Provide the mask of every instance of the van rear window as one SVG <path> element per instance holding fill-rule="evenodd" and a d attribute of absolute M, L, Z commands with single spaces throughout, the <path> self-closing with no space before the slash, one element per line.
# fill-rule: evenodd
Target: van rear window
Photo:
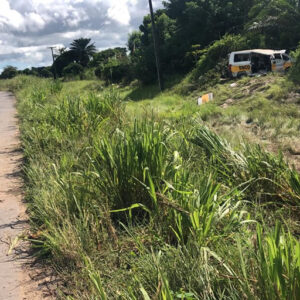
<path fill-rule="evenodd" d="M 250 54 L 248 53 L 244 54 L 235 54 L 234 57 L 234 62 L 237 62 L 250 61 Z"/>
<path fill-rule="evenodd" d="M 286 54 L 282 54 L 282 56 L 284 60 L 285 61 L 289 61 L 290 59 Z"/>

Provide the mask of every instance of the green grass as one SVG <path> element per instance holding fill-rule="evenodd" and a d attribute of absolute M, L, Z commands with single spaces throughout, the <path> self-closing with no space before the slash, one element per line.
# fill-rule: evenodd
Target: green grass
<path fill-rule="evenodd" d="M 185 96 L 177 94 L 181 83 L 171 83 L 164 93 L 158 95 L 155 87 L 142 88 L 135 84 L 128 87 L 106 87 L 97 81 L 68 82 L 64 83 L 30 77 L 18 77 L 12 80 L 0 82 L 1 89 L 10 89 L 17 94 L 22 144 L 25 161 L 24 167 L 26 196 L 32 229 L 31 241 L 37 252 L 55 271 L 61 282 L 58 292 L 61 298 L 74 299 L 299 299 L 300 254 L 299 247 L 300 178 L 298 172 L 290 167 L 283 154 L 276 151 L 283 140 L 289 138 L 299 139 L 299 109 L 297 104 L 284 102 L 297 87 L 282 77 L 270 75 L 262 78 L 242 78 L 234 88 L 227 82 L 202 92 L 200 87 Z M 201 106 L 196 105 L 196 98 L 203 93 L 214 92 L 214 102 Z M 264 141 L 266 146 L 277 145 L 272 153 L 257 145 L 258 141 Z M 222 106 L 229 98 L 233 99 L 226 107 Z"/>

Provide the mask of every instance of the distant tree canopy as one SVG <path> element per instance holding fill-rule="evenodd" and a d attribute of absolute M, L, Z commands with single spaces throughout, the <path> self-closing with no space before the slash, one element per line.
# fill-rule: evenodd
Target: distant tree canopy
<path fill-rule="evenodd" d="M 63 69 L 63 75 L 67 77 L 73 77 L 79 75 L 81 75 L 84 69 L 83 66 L 77 63 L 71 63 Z"/>
<path fill-rule="evenodd" d="M 127 49 L 118 47 L 117 48 L 109 49 L 94 54 L 93 59 L 90 64 L 91 65 L 96 67 L 95 71 L 95 75 L 99 78 L 103 79 L 107 82 L 119 82 L 127 79 L 131 79 L 131 64 L 129 59 L 127 55 Z"/>
<path fill-rule="evenodd" d="M 127 50 L 126 48 L 116 47 L 118 48 L 108 49 L 95 53 L 93 56 L 93 58 L 90 63 L 90 66 L 97 66 L 106 64 L 109 60 L 113 58 L 116 59 L 123 59 L 127 57 Z"/>
<path fill-rule="evenodd" d="M 175 72 L 186 72 L 194 68 L 197 61 L 205 51 L 200 51 L 227 34 L 234 35 L 241 34 L 247 41 L 248 47 L 277 48 L 289 49 L 295 48 L 300 40 L 300 1 L 296 0 L 167 0 L 163 2 L 165 8 L 155 11 L 155 19 L 157 26 L 157 33 L 159 41 L 162 70 L 166 74 L 171 74 Z M 146 15 L 138 30 L 129 35 L 128 46 L 135 76 L 146 83 L 155 80 L 155 59 L 153 51 L 152 25 L 149 15 Z"/>
<path fill-rule="evenodd" d="M 55 59 L 55 60 L 52 67 L 52 71 L 56 73 L 57 75 L 61 77 L 63 74 L 63 70 L 70 64 L 75 62 L 75 57 L 74 52 L 70 51 L 65 51 Z"/>
<path fill-rule="evenodd" d="M 165 76 L 177 73 L 183 74 L 191 72 L 191 79 L 198 79 L 208 72 L 217 71 L 225 66 L 228 52 L 240 49 L 248 48 L 295 49 L 300 41 L 300 0 L 164 0 L 163 9 L 159 9 L 154 13 L 159 47 L 159 53 L 162 70 Z M 146 15 L 138 29 L 129 35 L 126 49 L 120 47 L 97 51 L 90 38 L 79 38 L 70 43 L 70 47 L 60 49 L 51 69 L 43 70 L 36 68 L 24 70 L 23 73 L 45 77 L 50 76 L 50 71 L 60 77 L 76 73 L 93 74 L 108 83 L 126 81 L 137 79 L 144 83 L 151 83 L 156 81 L 156 70 L 153 41 L 152 25 L 150 15 Z"/>
<path fill-rule="evenodd" d="M 52 71 L 56 73 L 59 77 L 63 75 L 63 70 L 70 64 L 75 62 L 83 67 L 86 67 L 92 57 L 96 52 L 96 48 L 93 42 L 92 44 L 90 38 L 80 38 L 73 41 L 70 45 L 69 51 L 64 48 L 60 49 L 60 55 L 57 56 L 52 67 Z"/>
<path fill-rule="evenodd" d="M 8 67 L 5 67 L 0 76 L 3 79 L 10 79 L 14 77 L 18 74 L 18 71 L 16 67 L 10 66 L 6 66 Z"/>
<path fill-rule="evenodd" d="M 300 84 L 300 43 L 298 47 L 296 50 L 293 54 L 293 55 L 295 59 L 294 65 L 292 67 L 289 74 L 290 79 L 294 81 L 295 83 Z"/>
<path fill-rule="evenodd" d="M 90 59 L 95 52 L 96 52 L 96 48 L 93 42 L 91 45 L 91 39 L 89 38 L 78 38 L 80 39 L 75 39 L 70 45 L 70 50 L 68 51 L 72 52 L 76 62 L 80 64 L 84 67 L 89 63 Z"/>
<path fill-rule="evenodd" d="M 31 68 L 27 68 L 21 71 L 19 71 L 19 73 L 25 75 L 29 75 L 41 77 L 48 78 L 53 77 L 53 73 L 51 71 L 51 67 L 33 67 Z"/>

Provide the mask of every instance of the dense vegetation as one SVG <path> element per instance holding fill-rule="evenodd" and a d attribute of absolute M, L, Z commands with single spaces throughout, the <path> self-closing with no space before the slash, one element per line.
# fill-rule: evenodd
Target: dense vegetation
<path fill-rule="evenodd" d="M 299 227 L 300 183 L 299 173 L 288 165 L 282 154 L 271 154 L 251 141 L 251 137 L 244 134 L 244 142 L 240 143 L 244 118 L 252 128 L 261 131 L 261 140 L 271 139 L 272 145 L 286 137 L 299 140 L 299 104 L 285 103 L 298 88 L 284 77 L 270 75 L 263 80 L 243 79 L 238 82 L 239 87 L 231 88 L 228 84 L 215 87 L 215 102 L 199 108 L 188 98 L 175 104 L 174 88 L 152 100 L 160 105 L 159 110 L 151 112 L 151 107 L 138 109 L 140 104 L 123 102 L 136 88 L 106 89 L 96 81 L 69 82 L 64 84 L 52 80 L 29 77 L 19 77 L 1 84 L 17 93 L 25 160 L 26 195 L 32 226 L 31 240 L 39 256 L 52 264 L 65 284 L 59 287 L 60 294 L 72 299 L 296 299 L 300 292 L 300 246 L 298 238 Z M 221 110 L 232 91 L 237 102 L 230 108 Z M 231 142 L 218 135 L 214 131 L 222 132 Z"/>
<path fill-rule="evenodd" d="M 174 74 L 185 74 L 191 71 L 196 67 L 197 71 L 188 78 L 190 82 L 201 84 L 213 81 L 213 83 L 218 81 L 220 72 L 225 75 L 227 54 L 232 51 L 248 48 L 262 48 L 295 50 L 300 40 L 300 2 L 296 0 L 221 0 L 169 0 L 164 2 L 164 8 L 156 11 L 155 17 L 161 64 L 161 68 L 166 79 Z M 127 56 L 127 48 L 115 48 L 97 52 L 96 48 L 89 38 L 82 38 L 72 41 L 69 48 L 58 49 L 59 50 L 52 68 L 46 67 L 27 69 L 19 73 L 49 77 L 51 73 L 67 79 L 76 77 L 82 79 L 90 79 L 92 73 L 108 83 L 123 82 L 127 83 L 136 78 L 146 84 L 155 82 L 156 78 L 155 62 L 153 47 L 153 34 L 150 16 L 146 15 L 138 31 L 132 32 L 129 36 L 127 45 L 129 52 Z M 85 71 L 74 67 L 74 63 L 81 65 Z M 2 78 L 10 78 L 3 74 Z M 201 68 L 201 64 L 206 66 Z"/>
<path fill-rule="evenodd" d="M 12 67 L 5 68 L 1 78 L 12 78 L 20 72 L 22 76 L 0 82 L 0 87 L 11 90 L 17 95 L 24 157 L 24 179 L 32 229 L 28 238 L 36 250 L 37 257 L 53 268 L 61 282 L 56 296 L 69 299 L 211 299 L 300 299 L 300 246 L 299 239 L 300 187 L 299 132 L 300 126 L 299 93 L 300 63 L 300 2 L 292 0 L 236 1 L 204 0 L 167 0 L 163 8 L 155 13 L 166 89 L 162 94 L 155 85 L 155 68 L 150 17 L 146 15 L 140 28 L 129 36 L 127 48 L 115 48 L 98 52 L 90 39 L 82 38 L 72 42 L 69 49 L 60 49 L 52 67 L 18 71 Z M 226 73 L 227 54 L 234 50 L 257 47 L 291 49 L 295 60 L 294 65 L 287 76 L 272 74 L 264 77 L 239 79 L 233 86 L 229 80 L 220 80 Z M 198 107 L 195 100 L 205 92 L 214 92 L 214 101 Z M 59 80 L 36 78 L 55 75 Z"/>

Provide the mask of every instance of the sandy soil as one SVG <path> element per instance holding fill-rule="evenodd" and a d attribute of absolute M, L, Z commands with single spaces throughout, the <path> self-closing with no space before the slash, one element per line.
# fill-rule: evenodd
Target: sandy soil
<path fill-rule="evenodd" d="M 16 116 L 15 99 L 12 94 L 5 92 L 0 92 L 0 300 L 12 300 L 26 299 L 30 300 L 41 299 L 51 299 L 51 292 L 47 293 L 47 283 L 52 278 L 38 267 L 30 254 L 28 245 L 19 238 L 28 231 L 28 224 L 25 205 L 22 201 L 22 182 L 20 174 L 20 166 L 22 162 L 22 154 L 20 150 L 18 128 Z"/>

